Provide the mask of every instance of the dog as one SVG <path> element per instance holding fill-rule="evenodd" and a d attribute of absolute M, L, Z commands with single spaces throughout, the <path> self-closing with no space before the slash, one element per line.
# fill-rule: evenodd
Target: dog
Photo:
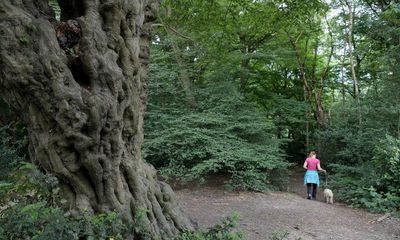
<path fill-rule="evenodd" d="M 333 204 L 333 194 L 332 190 L 331 190 L 327 188 L 325 188 L 323 193 L 326 203 L 331 204 Z"/>

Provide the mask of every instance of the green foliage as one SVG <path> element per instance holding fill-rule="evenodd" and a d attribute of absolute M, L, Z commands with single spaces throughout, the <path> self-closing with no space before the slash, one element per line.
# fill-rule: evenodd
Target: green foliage
<path fill-rule="evenodd" d="M 2 234 L 0 235 L 0 239 L 74 239 L 78 239 L 78 233 L 75 229 L 79 229 L 79 225 L 70 223 L 64 216 L 64 212 L 59 209 L 46 207 L 46 202 L 40 202 L 26 205 L 19 204 L 5 211 L 1 216 L 0 221 L 0 225 L 2 229 Z"/>
<path fill-rule="evenodd" d="M 288 238 L 290 234 L 287 230 L 277 230 L 279 231 L 274 231 L 268 239 L 271 240 L 283 240 L 288 239 Z"/>
<path fill-rule="evenodd" d="M 58 206 L 62 206 L 63 201 L 58 195 L 59 191 L 57 179 L 49 175 L 42 174 L 34 165 L 27 163 L 21 163 L 19 168 L 13 173 L 13 177 L 10 182 L 0 184 L 0 239 L 33 239 L 37 240 L 54 239 L 66 240 L 79 239 L 117 239 L 124 240 L 128 234 L 133 232 L 132 227 L 124 223 L 120 217 L 114 212 L 105 214 L 91 215 L 87 213 L 74 217 L 67 214 Z"/>
<path fill-rule="evenodd" d="M 387 135 L 386 137 L 380 141 L 375 148 L 374 152 L 373 161 L 361 163 L 357 166 L 334 164 L 330 165 L 337 173 L 333 178 L 334 180 L 333 185 L 338 198 L 356 207 L 363 207 L 375 212 L 386 212 L 399 211 L 400 201 L 400 192 L 398 187 L 400 179 L 400 165 L 399 161 L 400 145 L 400 140 Z"/>
<path fill-rule="evenodd" d="M 46 175 L 40 172 L 35 165 L 21 161 L 15 171 L 13 171 L 11 177 L 8 182 L 6 182 L 0 185 L 0 204 L 4 204 L 6 205 L 13 202 L 24 202 L 28 203 L 41 202 L 47 202 L 52 205 L 56 204 L 55 200 L 58 195 L 59 188 L 57 187 L 58 181 L 55 177 L 50 175 Z"/>
<path fill-rule="evenodd" d="M 381 190 L 396 193 L 400 196 L 400 189 L 397 187 L 400 186 L 400 139 L 387 135 L 386 138 L 381 140 L 377 145 L 374 151 L 374 154 L 372 164 L 375 170 L 380 177 L 377 181 L 378 188 Z"/>
<path fill-rule="evenodd" d="M 48 3 L 50 7 L 51 7 L 54 12 L 55 19 L 58 21 L 60 21 L 61 11 L 60 7 L 57 1 L 58 0 L 49 0 Z"/>
<path fill-rule="evenodd" d="M 330 41 L 326 37 L 326 26 L 324 18 L 329 8 L 326 2 L 317 0 L 307 1 L 210 1 L 194 0 L 172 1 L 163 1 L 161 13 L 163 22 L 188 38 L 183 39 L 181 34 L 169 34 L 178 44 L 182 52 L 193 52 L 192 57 L 186 59 L 185 66 L 196 72 L 196 77 L 190 80 L 195 83 L 204 82 L 226 81 L 234 84 L 247 100 L 256 104 L 276 127 L 274 134 L 278 139 L 287 139 L 294 140 L 282 146 L 293 160 L 303 159 L 305 150 L 304 144 L 305 132 L 305 115 L 308 104 L 304 102 L 304 95 L 303 82 L 299 75 L 299 59 L 304 59 L 304 70 L 309 78 L 312 89 L 316 89 L 326 62 L 326 54 L 330 48 Z M 295 38 L 298 50 L 294 50 L 289 41 L 288 34 Z M 161 32 L 156 33 L 162 35 L 160 43 L 165 42 L 165 35 Z M 330 89 L 330 84 L 325 88 Z"/>
<path fill-rule="evenodd" d="M 272 180 L 270 175 L 275 172 L 284 171 L 289 164 L 284 160 L 280 148 L 281 142 L 273 137 L 274 128 L 273 124 L 267 120 L 265 116 L 257 111 L 255 107 L 241 99 L 229 85 L 220 85 L 216 84 L 208 88 L 204 88 L 200 91 L 202 102 L 197 109 L 189 112 L 180 112 L 179 108 L 165 107 L 155 109 L 152 105 L 147 114 L 146 140 L 144 145 L 145 159 L 160 169 L 164 175 L 176 177 L 185 181 L 203 178 L 211 173 L 228 173 L 232 176 L 229 185 L 233 188 L 259 190 L 264 190 L 270 187 L 276 187 L 269 184 Z"/>
<path fill-rule="evenodd" d="M 31 40 L 29 36 L 28 35 L 24 35 L 19 38 L 19 39 L 22 44 L 27 45 L 29 44 Z"/>
<path fill-rule="evenodd" d="M 175 240 L 238 240 L 243 239 L 243 237 L 241 233 L 236 231 L 231 230 L 235 227 L 238 217 L 237 213 L 233 215 L 233 216 L 226 219 L 220 224 L 218 224 L 214 226 L 206 231 L 191 231 L 187 230 L 181 233 Z"/>
<path fill-rule="evenodd" d="M 332 121 L 334 125 L 318 133 L 320 156 L 324 161 L 336 173 L 330 177 L 336 196 L 343 201 L 357 207 L 361 207 L 378 212 L 396 211 L 399 205 L 400 194 L 398 190 L 399 180 L 399 139 L 392 136 L 397 134 L 398 116 L 397 103 L 390 98 L 383 99 L 379 101 L 374 97 L 368 96 L 361 105 L 362 113 L 362 121 L 361 126 L 358 122 L 357 106 L 350 103 L 344 104 L 338 104 L 333 108 Z"/>
<path fill-rule="evenodd" d="M 26 130 L 18 124 L 13 123 L 8 125 L 0 126 L 0 181 L 5 180 L 10 176 L 8 176 L 12 169 L 17 166 L 17 164 L 25 159 L 27 145 Z"/>
<path fill-rule="evenodd" d="M 31 239 L 40 240 L 57 239 L 64 240 L 83 239 L 107 239 L 124 240 L 131 229 L 125 224 L 122 221 L 115 212 L 91 216 L 85 214 L 77 218 L 66 216 L 62 209 L 49 206 L 46 202 L 39 202 L 31 204 L 18 204 L 1 213 L 0 222 L 0 239 Z"/>
<path fill-rule="evenodd" d="M 270 188 L 275 188 L 286 181 L 285 172 L 289 164 L 283 159 L 284 155 L 281 149 L 283 141 L 275 137 L 276 128 L 271 120 L 254 105 L 245 99 L 230 80 L 231 75 L 208 74 L 206 79 L 191 88 L 195 100 L 195 104 L 188 104 L 180 83 L 180 66 L 174 63 L 174 55 L 169 52 L 168 37 L 163 42 L 153 45 L 153 60 L 150 66 L 149 101 L 145 121 L 145 141 L 143 146 L 144 158 L 158 169 L 164 176 L 177 178 L 184 181 L 203 180 L 206 176 L 216 173 L 227 173 L 230 177 L 228 184 L 232 189 L 248 189 L 261 191 Z"/>
<path fill-rule="evenodd" d="M 84 215 L 80 220 L 78 217 L 78 222 L 81 223 L 83 222 L 85 227 L 81 232 L 83 233 L 82 235 L 87 237 L 90 239 L 110 239 L 112 238 L 116 240 L 121 240 L 126 239 L 127 235 L 132 233 L 132 226 L 123 222 L 119 215 L 115 212 L 111 212 L 109 213 L 105 213 L 99 214 L 92 216 L 88 215 Z"/>
<path fill-rule="evenodd" d="M 383 103 L 366 102 L 363 104 L 368 105 L 373 109 L 369 109 L 365 105 L 365 110 L 362 114 L 363 121 L 362 126 L 358 125 L 357 105 L 350 102 L 344 105 L 339 103 L 332 108 L 333 112 L 331 120 L 334 124 L 329 128 L 316 132 L 315 138 L 318 142 L 315 147 L 319 150 L 321 159 L 324 159 L 325 164 L 332 163 L 355 164 L 370 161 L 373 156 L 373 152 L 377 142 L 384 138 L 386 133 L 390 131 L 391 125 L 395 124 L 395 114 L 390 113 Z"/>
<path fill-rule="evenodd" d="M 152 236 L 150 232 L 149 226 L 145 223 L 144 219 L 148 213 L 149 211 L 148 209 L 138 208 L 135 213 L 134 221 L 135 225 L 134 223 L 135 232 L 139 233 L 141 239 L 145 240 L 149 239 L 148 240 L 152 239 Z"/>

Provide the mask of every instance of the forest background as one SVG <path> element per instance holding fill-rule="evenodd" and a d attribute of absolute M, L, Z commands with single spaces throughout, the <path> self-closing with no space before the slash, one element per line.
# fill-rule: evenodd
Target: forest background
<path fill-rule="evenodd" d="M 302 164 L 309 150 L 317 150 L 323 166 L 328 168 L 333 187 L 339 198 L 355 206 L 361 206 L 376 211 L 390 211 L 399 205 L 399 139 L 400 135 L 399 74 L 399 23 L 400 5 L 389 1 L 332 1 L 328 3 L 319 1 L 166 1 L 155 33 L 149 88 L 150 94 L 146 124 L 145 158 L 164 174 L 184 180 L 202 179 L 210 174 L 223 173 L 229 175 L 228 185 L 233 188 L 252 190 L 278 189 L 286 184 L 288 166 Z"/>

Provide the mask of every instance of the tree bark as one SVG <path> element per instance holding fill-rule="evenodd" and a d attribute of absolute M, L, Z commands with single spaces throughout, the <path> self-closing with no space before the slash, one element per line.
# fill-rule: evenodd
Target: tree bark
<path fill-rule="evenodd" d="M 140 220 L 143 229 L 152 236 L 167 239 L 185 228 L 191 228 L 188 220 L 183 214 L 177 204 L 172 190 L 168 185 L 157 180 L 155 170 L 149 165 L 143 162 L 141 156 L 141 145 L 143 141 L 143 118 L 147 94 L 145 81 L 149 57 L 150 31 L 151 22 L 155 20 L 158 3 L 152 0 L 98 0 L 59 0 L 62 20 L 75 19 L 79 26 L 79 43 L 72 47 L 60 49 L 52 21 L 51 11 L 46 0 L 1 0 L 0 6 L 0 93 L 27 126 L 30 140 L 30 158 L 45 171 L 55 175 L 59 180 L 70 211 L 76 214 L 85 210 L 93 213 L 116 211 L 122 215 L 125 220 L 136 224 L 132 238 L 140 238 L 139 228 L 134 221 L 139 211 L 147 213 Z"/>
<path fill-rule="evenodd" d="M 349 50 L 349 56 L 351 71 L 352 76 L 354 93 L 354 97 L 356 101 L 357 106 L 358 116 L 359 125 L 361 125 L 362 121 L 361 111 L 360 106 L 359 84 L 356 72 L 356 68 L 354 60 L 353 51 L 354 47 L 353 36 L 353 29 L 354 21 L 353 6 L 352 1 L 345 1 L 346 4 L 348 8 L 349 14 L 348 37 L 347 42 L 348 40 Z"/>
<path fill-rule="evenodd" d="M 184 59 L 182 58 L 180 49 L 177 42 L 176 42 L 171 33 L 171 31 L 176 34 L 179 34 L 179 36 L 184 38 L 188 40 L 191 39 L 181 34 L 173 28 L 171 27 L 169 28 L 164 22 L 161 17 L 159 18 L 165 31 L 171 42 L 172 48 L 176 61 L 176 62 L 179 67 L 179 79 L 181 83 L 181 85 L 185 93 L 186 100 L 188 105 L 192 108 L 195 108 L 197 104 L 196 103 L 195 98 L 192 91 L 192 85 L 191 81 Z M 171 9 L 167 7 L 167 11 L 171 11 Z"/>
<path fill-rule="evenodd" d="M 341 61 L 341 74 L 340 72 L 341 78 L 341 85 L 342 101 L 342 105 L 344 106 L 346 98 L 346 91 L 345 78 L 345 74 L 344 69 L 345 71 L 345 65 L 344 67 L 345 62 L 346 50 L 347 44 L 345 43 L 343 47 L 343 53 Z"/>
<path fill-rule="evenodd" d="M 348 25 L 349 31 L 348 35 L 349 53 L 350 63 L 352 76 L 354 87 L 354 95 L 358 103 L 359 95 L 359 90 L 358 81 L 356 73 L 356 67 L 354 62 L 353 49 L 353 24 L 354 20 L 353 13 L 353 8 L 351 4 L 351 2 L 348 2 L 346 1 L 349 13 L 349 27 Z"/>
<path fill-rule="evenodd" d="M 306 65 L 307 55 L 304 56 L 304 59 L 301 55 L 301 52 L 297 44 L 299 40 L 303 33 L 301 31 L 297 36 L 295 40 L 290 33 L 286 31 L 288 38 L 293 50 L 295 51 L 297 63 L 299 68 L 299 78 L 303 81 L 303 85 L 305 94 L 305 99 L 307 99 L 310 104 L 315 104 L 314 114 L 315 112 L 315 117 L 318 127 L 325 128 L 327 125 L 327 120 L 322 100 L 322 98 L 324 87 L 324 82 L 327 77 L 328 72 L 332 54 L 333 54 L 333 48 L 328 58 L 328 61 L 319 79 L 319 83 L 317 83 L 317 74 L 315 70 L 312 70 L 310 76 L 306 76 Z M 316 64 L 318 49 L 318 41 L 314 50 L 314 59 L 311 67 L 314 69 L 316 68 Z M 304 52 L 307 53 L 308 45 L 308 40 L 306 40 L 305 48 Z"/>

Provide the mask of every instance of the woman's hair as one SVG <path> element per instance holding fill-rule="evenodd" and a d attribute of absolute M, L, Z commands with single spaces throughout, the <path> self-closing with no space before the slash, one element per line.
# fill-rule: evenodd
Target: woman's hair
<path fill-rule="evenodd" d="M 309 157 L 314 156 L 316 156 L 316 151 L 310 151 L 309 156 Z"/>

